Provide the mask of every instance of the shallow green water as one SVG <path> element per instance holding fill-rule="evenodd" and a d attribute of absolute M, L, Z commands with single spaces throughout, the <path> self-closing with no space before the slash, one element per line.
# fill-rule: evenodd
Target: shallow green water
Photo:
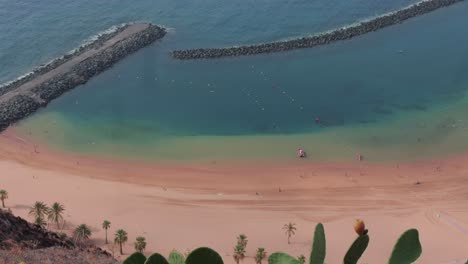
<path fill-rule="evenodd" d="M 397 160 L 413 160 L 463 152 L 468 148 L 468 120 L 465 114 L 468 110 L 468 97 L 464 98 L 448 106 L 438 106 L 426 111 L 405 112 L 404 117 L 389 119 L 384 124 L 374 123 L 353 126 L 328 128 L 313 133 L 295 134 L 219 136 L 175 136 L 152 134 L 145 134 L 143 128 L 138 136 L 132 131 L 132 137 L 137 136 L 139 140 L 129 145 L 124 141 L 119 141 L 118 137 L 112 138 L 96 134 L 96 131 L 114 131 L 118 129 L 123 134 L 122 128 L 108 127 L 104 125 L 97 127 L 80 127 L 79 129 L 58 113 L 49 113 L 43 114 L 20 125 L 20 129 L 31 132 L 34 137 L 49 143 L 58 148 L 76 152 L 100 154 L 141 159 L 182 160 L 252 159 L 250 158 L 287 159 L 294 159 L 295 149 L 299 147 L 305 148 L 311 158 L 318 160 L 349 160 L 354 158 L 357 152 L 363 154 L 367 160 L 374 161 Z M 93 136 L 99 140 L 93 141 Z"/>

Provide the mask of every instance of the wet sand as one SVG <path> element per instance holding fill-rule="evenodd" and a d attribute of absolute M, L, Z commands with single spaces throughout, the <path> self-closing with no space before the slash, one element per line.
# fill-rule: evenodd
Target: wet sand
<path fill-rule="evenodd" d="M 332 162 L 316 162 L 312 159 L 281 162 L 256 161 L 246 162 L 223 161 L 189 162 L 137 162 L 61 153 L 31 141 L 11 128 L 0 135 L 0 187 L 9 191 L 10 197 L 6 202 L 16 214 L 27 218 L 28 207 L 38 199 L 49 204 L 56 201 L 63 203 L 67 208 L 66 219 L 71 225 L 85 223 L 93 227 L 93 240 L 99 245 L 103 244 L 104 233 L 100 227 L 103 219 L 112 221 L 111 233 L 119 227 L 129 231 L 129 241 L 134 241 L 136 236 L 146 236 L 148 243 L 147 252 L 159 251 L 166 255 L 174 248 L 184 252 L 199 246 L 210 246 L 217 250 L 227 263 L 234 263 L 231 254 L 238 234 L 245 233 L 248 237 L 247 256 L 254 257 L 256 247 L 264 247 L 270 253 L 281 250 L 296 256 L 300 254 L 309 255 L 314 225 L 318 222 L 324 222 L 327 238 L 327 263 L 339 263 L 355 237 L 352 225 L 355 218 L 365 219 L 371 238 L 369 247 L 361 259 L 361 263 L 385 263 L 397 238 L 404 230 L 414 227 L 419 229 L 424 252 L 418 263 L 463 263 L 468 245 L 468 154 L 408 163 L 370 163 L 366 161 Z M 297 223 L 298 231 L 289 246 L 281 226 L 289 221 Z M 124 252 L 131 253 L 132 243 L 128 242 Z M 243 263 L 253 263 L 253 259 L 247 259 Z"/>

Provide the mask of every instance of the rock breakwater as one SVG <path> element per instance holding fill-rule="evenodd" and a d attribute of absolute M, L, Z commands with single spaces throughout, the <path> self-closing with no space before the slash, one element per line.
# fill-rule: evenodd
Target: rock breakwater
<path fill-rule="evenodd" d="M 6 85 L 0 87 L 0 132 L 11 124 L 34 112 L 41 107 L 45 106 L 52 100 L 56 98 L 65 92 L 85 83 L 94 76 L 106 70 L 125 57 L 165 36 L 166 32 L 164 28 L 151 24 L 127 24 L 110 33 L 102 35 L 92 42 L 76 50 L 72 54 L 68 54 L 44 66 L 38 68 L 30 74 Z"/>
<path fill-rule="evenodd" d="M 321 45 L 326 45 L 338 41 L 345 40 L 381 29 L 390 26 L 401 23 L 405 20 L 428 13 L 440 8 L 449 6 L 465 0 L 425 0 L 399 10 L 374 18 L 345 27 L 318 34 L 316 35 L 283 41 L 250 45 L 221 48 L 204 48 L 173 51 L 171 54 L 173 58 L 183 60 L 216 58 L 232 56 L 254 55 L 264 53 L 282 52 L 295 49 L 308 48 Z"/>

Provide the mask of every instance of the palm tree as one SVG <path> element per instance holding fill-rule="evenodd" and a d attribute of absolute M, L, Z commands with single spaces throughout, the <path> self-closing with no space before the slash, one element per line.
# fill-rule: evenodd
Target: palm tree
<path fill-rule="evenodd" d="M 89 228 L 86 224 L 82 224 L 78 226 L 77 226 L 73 232 L 73 237 L 74 237 L 76 242 L 84 242 L 84 241 L 89 239 L 92 234 L 90 227 Z"/>
<path fill-rule="evenodd" d="M 234 252 L 233 257 L 237 264 L 239 264 L 240 260 L 243 260 L 245 256 L 246 251 L 244 246 L 240 244 L 237 244 L 234 248 Z"/>
<path fill-rule="evenodd" d="M 237 242 L 238 244 L 243 246 L 244 248 L 245 249 L 247 245 L 248 239 L 247 241 L 247 236 L 243 234 L 240 234 L 237 238 Z"/>
<path fill-rule="evenodd" d="M 141 253 L 142 253 L 142 251 L 146 248 L 146 244 L 147 244 L 145 240 L 145 237 L 141 237 L 141 236 L 136 238 L 136 243 L 135 241 L 134 246 L 135 250 Z"/>
<path fill-rule="evenodd" d="M 37 219 L 36 217 L 33 223 L 34 223 L 34 224 L 44 228 L 46 225 L 47 224 L 45 220 L 41 218 L 37 217 Z"/>
<path fill-rule="evenodd" d="M 262 262 L 266 257 L 267 254 L 264 248 L 258 248 L 256 253 L 255 258 L 256 264 L 262 264 Z"/>
<path fill-rule="evenodd" d="M 33 216 L 35 218 L 34 223 L 40 225 L 40 226 L 44 226 L 45 225 L 45 221 L 44 220 L 46 215 L 48 215 L 49 209 L 45 203 L 38 201 L 36 201 L 34 205 L 30 208 L 29 215 Z"/>
<path fill-rule="evenodd" d="M 283 230 L 284 228 L 286 234 L 288 237 L 288 244 L 290 244 L 290 237 L 296 233 L 294 232 L 298 229 L 295 226 L 296 224 L 290 222 L 289 224 L 285 224 L 283 227 Z"/>
<path fill-rule="evenodd" d="M 1 189 L 0 192 L 0 199 L 2 202 L 2 207 L 5 208 L 4 200 L 8 199 L 8 192 L 5 190 Z"/>
<path fill-rule="evenodd" d="M 128 241 L 128 235 L 126 231 L 122 229 L 120 229 L 116 231 L 115 234 L 114 242 L 118 244 L 119 244 L 120 248 L 120 254 L 123 255 L 122 245 L 126 242 Z"/>
<path fill-rule="evenodd" d="M 299 257 L 298 255 L 298 260 L 300 264 L 305 264 L 306 260 L 305 256 L 304 255 L 300 255 Z"/>
<path fill-rule="evenodd" d="M 107 220 L 104 220 L 102 224 L 102 228 L 105 229 L 105 243 L 108 244 L 108 241 L 107 230 L 110 228 L 111 222 Z"/>
<path fill-rule="evenodd" d="M 59 223 L 64 221 L 63 217 L 63 213 L 65 210 L 64 206 L 61 204 L 57 202 L 55 202 L 51 207 L 48 212 L 48 220 L 53 222 L 56 223 L 58 229 L 59 227 L 60 229 Z"/>

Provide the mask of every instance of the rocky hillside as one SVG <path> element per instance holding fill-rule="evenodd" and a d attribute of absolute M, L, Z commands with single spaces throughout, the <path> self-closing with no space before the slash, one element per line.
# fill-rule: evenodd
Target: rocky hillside
<path fill-rule="evenodd" d="M 30 223 L 19 217 L 15 217 L 12 213 L 0 210 L 0 264 L 36 263 L 47 264 L 77 263 L 80 264 L 115 264 L 119 262 L 114 259 L 106 252 L 93 246 L 82 249 L 76 247 L 72 241 L 65 237 L 61 237 L 57 234 Z"/>

